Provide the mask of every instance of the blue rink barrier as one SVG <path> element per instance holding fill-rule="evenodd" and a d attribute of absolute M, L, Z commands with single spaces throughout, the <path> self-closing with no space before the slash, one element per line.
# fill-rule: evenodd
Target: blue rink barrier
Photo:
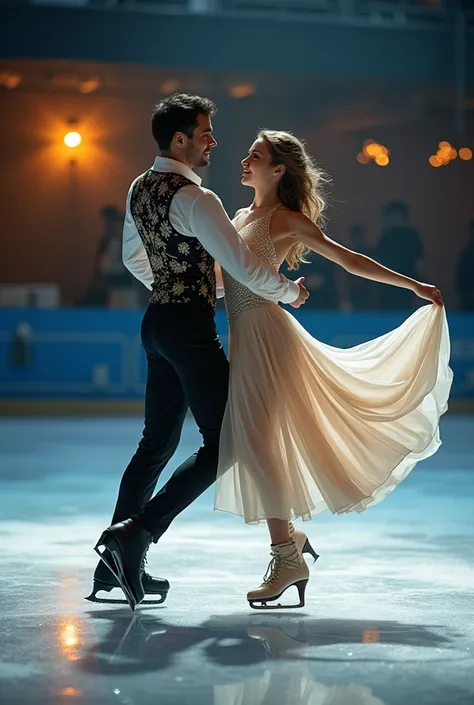
<path fill-rule="evenodd" d="M 146 363 L 140 342 L 141 310 L 74 309 L 49 310 L 41 309 L 0 309 L 0 398 L 48 400 L 75 399 L 138 400 L 143 397 Z M 294 314 L 311 335 L 326 343 L 340 347 L 349 347 L 381 335 L 398 326 L 407 317 L 408 313 L 359 313 L 315 312 L 303 309 Z M 452 346 L 451 366 L 454 372 L 452 399 L 466 400 L 474 398 L 474 314 L 450 313 L 448 317 Z M 227 344 L 227 325 L 224 311 L 219 309 L 216 316 L 218 330 L 225 348 Z"/>

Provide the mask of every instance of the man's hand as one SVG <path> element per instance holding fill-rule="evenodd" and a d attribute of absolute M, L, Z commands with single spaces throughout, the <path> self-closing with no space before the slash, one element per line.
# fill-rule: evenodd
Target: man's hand
<path fill-rule="evenodd" d="M 443 299 L 440 291 L 435 286 L 419 282 L 418 281 L 413 289 L 415 294 L 419 297 L 430 301 L 434 304 L 439 306 L 443 306 Z"/>
<path fill-rule="evenodd" d="M 305 277 L 301 277 L 296 280 L 300 290 L 300 294 L 298 298 L 293 302 L 289 304 L 291 307 L 298 308 L 305 303 L 310 294 L 303 284 Z"/>

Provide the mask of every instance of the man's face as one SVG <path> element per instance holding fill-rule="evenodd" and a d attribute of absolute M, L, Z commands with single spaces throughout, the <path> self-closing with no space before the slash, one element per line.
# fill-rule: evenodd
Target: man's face
<path fill-rule="evenodd" d="M 189 163 L 197 167 L 204 167 L 209 165 L 210 161 L 210 151 L 217 143 L 212 134 L 212 125 L 210 117 L 200 113 L 197 118 L 197 125 L 193 132 L 192 137 L 188 137 L 186 148 L 186 158 Z"/>

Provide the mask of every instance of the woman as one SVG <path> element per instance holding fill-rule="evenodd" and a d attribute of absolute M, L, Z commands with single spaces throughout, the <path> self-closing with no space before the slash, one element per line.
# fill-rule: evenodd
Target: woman
<path fill-rule="evenodd" d="M 328 508 L 334 513 L 359 512 L 382 499 L 411 472 L 416 462 L 433 454 L 440 445 L 438 426 L 440 416 L 446 409 L 453 374 L 448 366 L 450 349 L 447 324 L 441 294 L 437 288 L 403 276 L 327 238 L 316 225 L 324 206 L 320 188 L 325 178 L 312 162 L 303 144 L 291 133 L 262 130 L 243 162 L 242 183 L 255 189 L 253 205 L 236 213 L 234 222 L 246 243 L 259 257 L 277 269 L 285 258 L 290 268 L 297 268 L 309 249 L 337 263 L 353 274 L 410 290 L 435 305 L 421 307 L 396 330 L 350 349 L 338 349 L 313 339 L 285 309 L 255 295 L 222 271 L 230 331 L 230 375 L 229 398 L 222 428 L 215 508 L 242 516 L 247 523 L 267 522 L 270 535 L 272 560 L 262 585 L 246 595 L 251 605 L 267 607 L 267 602 L 278 598 L 290 586 L 297 585 L 302 607 L 309 573 L 301 553 L 309 551 L 317 558 L 304 533 L 295 529 L 289 520 L 299 517 L 305 520 Z"/>

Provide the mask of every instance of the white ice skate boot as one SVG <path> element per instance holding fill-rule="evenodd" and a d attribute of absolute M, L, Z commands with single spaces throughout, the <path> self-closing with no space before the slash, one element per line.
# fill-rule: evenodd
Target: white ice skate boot
<path fill-rule="evenodd" d="M 247 598 L 251 607 L 255 609 L 267 609 L 296 608 L 303 607 L 305 603 L 305 592 L 309 577 L 309 569 L 294 541 L 287 543 L 272 545 L 271 550 L 272 558 L 261 586 L 255 590 L 248 592 Z M 299 597 L 299 604 L 289 605 L 266 605 L 270 601 L 277 600 L 290 586 L 296 586 Z"/>

